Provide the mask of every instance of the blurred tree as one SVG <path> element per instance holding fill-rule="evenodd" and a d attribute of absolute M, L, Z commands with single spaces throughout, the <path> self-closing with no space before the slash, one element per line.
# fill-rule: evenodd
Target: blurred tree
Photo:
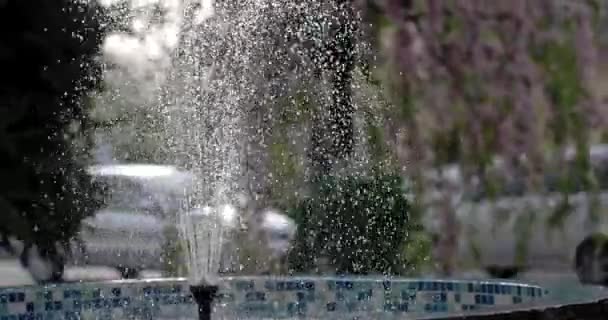
<path fill-rule="evenodd" d="M 344 160 L 353 152 L 353 122 L 354 108 L 352 98 L 353 70 L 356 64 L 356 59 L 355 55 L 358 23 L 353 6 L 347 1 L 335 0 L 328 3 L 312 2 L 322 8 L 317 12 L 323 12 L 312 19 L 308 17 L 299 22 L 298 30 L 304 30 L 305 37 L 299 41 L 316 43 L 306 51 L 309 56 L 316 73 L 328 79 L 329 93 L 329 98 L 318 106 L 315 115 L 316 120 L 313 124 L 310 155 L 313 167 L 318 175 L 327 175 L 334 168 L 336 163 Z M 310 12 L 308 7 L 306 13 Z"/>
<path fill-rule="evenodd" d="M 92 97 L 93 105 L 89 113 L 92 128 L 91 135 L 95 138 L 96 150 L 94 162 L 133 162 L 164 163 L 171 162 L 168 158 L 168 150 L 170 137 L 166 132 L 166 120 L 169 116 L 160 98 L 163 93 L 162 86 L 166 79 L 167 69 L 172 56 L 172 47 L 162 48 L 166 51 L 151 53 L 149 47 L 169 41 L 160 37 L 150 40 L 156 33 L 171 27 L 173 22 L 170 17 L 171 12 L 161 9 L 161 3 L 155 0 L 141 5 L 128 0 L 122 0 L 104 4 L 104 15 L 100 17 L 107 36 L 103 45 L 104 53 L 98 58 L 105 67 L 103 71 L 103 88 Z M 117 52 L 116 47 L 121 47 L 125 38 L 141 47 L 134 52 L 127 49 Z M 117 37 L 119 44 L 115 45 Z"/>
<path fill-rule="evenodd" d="M 168 142 L 169 138 L 165 131 L 164 113 L 161 111 L 157 97 L 159 93 L 148 90 L 141 90 L 137 80 L 118 70 L 104 70 L 104 89 L 92 96 L 93 106 L 89 115 L 92 128 L 90 134 L 95 137 L 96 152 L 93 156 L 95 162 L 105 163 L 112 162 L 153 163 L 162 164 L 168 162 Z"/>
<path fill-rule="evenodd" d="M 420 191 L 424 183 L 423 172 L 449 164 L 458 164 L 467 181 L 476 176 L 488 190 L 493 190 L 492 168 L 500 158 L 508 174 L 526 176 L 527 190 L 538 189 L 541 185 L 547 159 L 555 155 L 547 150 L 562 151 L 573 144 L 577 150 L 575 172 L 566 176 L 584 177 L 584 185 L 592 190 L 597 184 L 590 171 L 589 148 L 593 131 L 605 127 L 608 116 L 592 87 L 595 78 L 596 54 L 594 27 L 598 20 L 599 1 L 559 1 L 549 0 L 492 2 L 472 0 L 441 1 L 437 0 L 383 1 L 358 1 L 372 24 L 378 50 L 378 68 L 372 68 L 373 75 L 387 82 L 389 95 L 397 106 L 386 118 L 389 143 L 403 163 L 407 163 L 411 174 L 418 177 Z M 453 209 L 454 186 L 444 186 L 443 236 L 439 243 L 443 253 L 443 270 L 448 274 L 452 268 L 457 230 Z M 568 191 L 571 184 L 566 177 L 564 191 Z M 443 179 L 442 184 L 450 184 L 449 179 Z"/>
<path fill-rule="evenodd" d="M 90 180 L 74 156 L 76 152 L 71 144 L 82 128 L 86 127 L 86 110 L 89 104 L 85 94 L 96 86 L 100 72 L 95 60 L 101 37 L 101 29 L 96 17 L 95 6 L 88 2 L 70 1 L 5 0 L 0 2 L 0 119 L 0 170 L 3 182 L 0 186 L 0 210 L 2 214 L 0 233 L 24 240 L 27 248 L 34 244 L 39 248 L 40 256 L 61 259 L 57 242 L 65 245 L 78 230 L 81 219 L 89 214 L 94 203 L 89 197 Z"/>

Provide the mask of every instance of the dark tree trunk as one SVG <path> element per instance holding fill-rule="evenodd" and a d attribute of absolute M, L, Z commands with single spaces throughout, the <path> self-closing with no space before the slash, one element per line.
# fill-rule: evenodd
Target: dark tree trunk
<path fill-rule="evenodd" d="M 353 151 L 353 115 L 354 109 L 352 99 L 352 74 L 355 64 L 355 33 L 357 29 L 357 24 L 354 20 L 354 11 L 352 4 L 341 1 L 336 1 L 331 20 L 337 22 L 338 27 L 332 32 L 331 37 L 320 50 L 314 50 L 313 54 L 320 55 L 311 59 L 319 63 L 319 68 L 328 73 L 331 86 L 330 102 L 327 108 L 321 108 L 319 118 L 314 125 L 312 136 L 312 144 L 311 159 L 317 175 L 321 176 L 329 174 L 334 164 L 338 161 L 346 159 Z"/>

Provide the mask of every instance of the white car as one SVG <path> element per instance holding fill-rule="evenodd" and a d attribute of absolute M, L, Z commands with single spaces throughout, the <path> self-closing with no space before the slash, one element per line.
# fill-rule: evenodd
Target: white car
<path fill-rule="evenodd" d="M 599 182 L 600 190 L 594 194 L 580 190 L 569 194 L 569 206 L 565 207 L 562 202 L 563 196 L 557 184 L 557 175 L 550 171 L 544 178 L 544 192 L 528 192 L 525 188 L 525 182 L 515 177 L 504 183 L 495 198 L 486 197 L 480 187 L 475 193 L 461 190 L 450 193 L 453 197 L 452 204 L 456 214 L 456 220 L 459 225 L 457 251 L 456 257 L 460 268 L 483 268 L 495 277 L 511 277 L 526 269 L 532 269 L 548 271 L 565 271 L 574 269 L 582 282 L 595 283 L 608 281 L 608 204 L 608 145 L 596 145 L 591 147 L 589 153 L 592 167 Z M 424 226 L 438 238 L 440 231 L 440 212 L 437 207 L 430 209 Z M 455 185 L 460 184 L 461 178 L 455 167 L 443 174 Z M 571 150 L 566 152 L 566 166 L 572 165 L 573 155 Z"/>
<path fill-rule="evenodd" d="M 176 232 L 179 215 L 184 213 L 187 205 L 196 205 L 188 203 L 188 197 L 195 183 L 195 178 L 191 173 L 168 166 L 135 164 L 105 165 L 88 167 L 88 173 L 92 176 L 94 184 L 104 189 L 100 194 L 104 197 L 104 207 L 92 216 L 83 220 L 77 243 L 72 250 L 71 259 L 74 264 L 99 265 L 110 265 L 119 269 L 124 277 L 135 277 L 138 271 L 145 269 L 161 269 L 163 265 L 163 249 L 167 244 L 167 235 Z"/>
<path fill-rule="evenodd" d="M 22 263 L 37 281 L 43 281 L 60 278 L 65 264 L 110 266 L 117 268 L 125 278 L 136 277 L 140 271 L 146 269 L 161 270 L 165 267 L 164 258 L 164 249 L 177 239 L 179 220 L 187 212 L 190 217 L 196 219 L 205 219 L 211 209 L 193 202 L 189 197 L 190 191 L 196 182 L 196 178 L 191 173 L 169 166 L 142 164 L 113 164 L 88 167 L 88 172 L 92 177 L 95 185 L 103 189 L 100 193 L 104 198 L 105 206 L 92 216 L 83 220 L 81 229 L 66 259 L 57 261 L 46 261 L 38 256 L 34 247 L 20 255 Z M 226 205 L 219 211 L 227 231 L 238 227 L 239 219 L 234 207 Z M 275 224 L 261 227 L 275 238 L 290 240 L 290 236 L 284 237 L 280 235 L 294 233 L 284 225 Z M 286 244 L 274 244 L 282 249 Z M 13 247 L 20 245 L 12 241 Z M 284 220 L 291 220 L 283 215 Z M 288 228 L 293 228 L 291 221 Z"/>

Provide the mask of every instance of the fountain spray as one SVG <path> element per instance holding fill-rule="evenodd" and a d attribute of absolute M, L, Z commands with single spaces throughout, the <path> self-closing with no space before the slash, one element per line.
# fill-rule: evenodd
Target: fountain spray
<path fill-rule="evenodd" d="M 266 90 L 268 72 L 260 72 L 258 61 L 270 53 L 276 38 L 258 36 L 266 33 L 267 13 L 278 7 L 290 12 L 292 6 L 276 6 L 282 1 L 220 1 L 216 5 L 213 0 L 102 0 L 101 4 L 112 10 L 112 20 L 123 21 L 130 31 L 124 33 L 122 25 L 104 39 L 102 54 L 109 64 L 127 75 L 127 82 L 137 84 L 135 92 L 145 98 L 145 103 L 134 104 L 155 107 L 162 139 L 170 152 L 163 153 L 163 162 L 170 162 L 189 171 L 202 180 L 196 186 L 189 203 L 200 202 L 220 204 L 233 203 L 231 198 L 240 187 L 243 175 L 242 146 L 246 132 L 258 132 L 243 126 L 250 106 L 247 101 L 256 101 L 254 105 L 265 105 L 260 99 L 252 99 L 252 94 Z M 225 234 L 221 211 L 210 210 L 205 216 L 187 213 L 180 214 L 180 237 L 185 248 L 192 294 L 199 306 L 199 319 L 210 319 L 212 303 L 218 291 L 220 260 Z M 277 81 L 272 90 L 282 86 Z M 191 212 L 193 208 L 189 207 L 182 212 Z M 107 75 L 115 70 L 108 68 Z"/>
<path fill-rule="evenodd" d="M 195 80 L 201 76 L 194 62 L 200 60 L 199 44 L 189 40 L 200 38 L 199 26 L 214 14 L 214 0 L 101 0 L 101 5 L 109 9 L 112 20 L 124 21 L 129 28 L 129 32 L 118 31 L 109 33 L 104 40 L 102 50 L 104 58 L 119 70 L 108 70 L 105 78 L 120 72 L 128 74 L 127 78 L 137 84 L 137 92 L 142 92 L 144 97 L 160 96 L 169 90 L 173 103 L 163 102 L 159 109 L 164 115 L 166 110 L 173 110 L 168 106 L 179 105 L 181 115 L 168 115 L 166 119 L 174 119 L 165 132 L 173 142 L 173 137 L 183 137 L 173 145 L 177 164 L 187 168 L 194 165 L 193 172 L 197 177 L 213 177 L 224 172 L 213 163 L 235 158 L 216 151 L 211 141 L 219 140 L 218 146 L 231 144 L 204 130 L 206 121 L 213 121 L 211 112 L 206 112 L 192 102 L 200 101 L 200 92 L 205 84 Z M 224 234 L 219 211 L 207 210 L 206 214 L 193 213 L 180 215 L 180 237 L 185 248 L 191 289 L 194 298 L 199 305 L 199 319 L 210 319 L 212 302 L 217 293 L 219 264 Z M 216 199 L 207 189 L 217 191 L 216 186 L 208 180 L 197 185 L 191 197 L 198 199 Z M 162 9 L 162 19 L 155 19 L 158 9 Z M 184 212 L 192 212 L 193 208 L 187 207 Z M 153 100 L 141 104 L 154 105 Z M 181 81 L 189 85 L 176 85 Z M 198 142 L 192 145 L 185 140 Z"/>
<path fill-rule="evenodd" d="M 207 320 L 211 319 L 212 308 L 213 300 L 216 298 L 218 290 L 220 262 L 225 235 L 224 230 L 224 222 L 220 211 L 214 208 L 206 207 L 201 210 L 192 211 L 184 215 L 187 219 L 183 220 L 181 224 L 182 237 L 186 250 L 185 255 L 187 260 L 190 289 L 194 299 L 198 305 L 199 317 L 200 320 Z"/>

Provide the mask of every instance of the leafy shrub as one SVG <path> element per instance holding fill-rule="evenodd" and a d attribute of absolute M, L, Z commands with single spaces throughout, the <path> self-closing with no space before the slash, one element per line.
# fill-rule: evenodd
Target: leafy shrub
<path fill-rule="evenodd" d="M 290 268 L 295 272 L 310 272 L 317 268 L 317 264 L 324 258 L 337 274 L 395 274 L 402 273 L 408 265 L 404 248 L 408 245 L 409 233 L 416 226 L 411 219 L 409 202 L 403 181 L 400 177 L 389 175 L 377 175 L 370 177 L 347 177 L 343 178 L 327 177 L 319 181 L 311 197 L 300 202 L 291 212 L 298 226 L 294 247 L 289 257 Z"/>

